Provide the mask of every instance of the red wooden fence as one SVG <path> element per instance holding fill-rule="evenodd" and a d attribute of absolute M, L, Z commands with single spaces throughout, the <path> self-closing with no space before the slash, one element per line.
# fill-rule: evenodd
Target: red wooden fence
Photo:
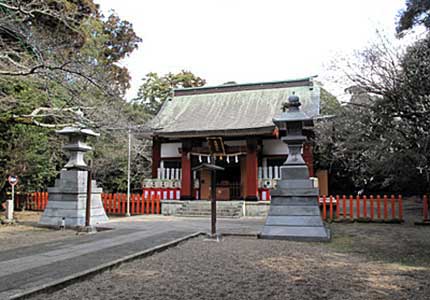
<path fill-rule="evenodd" d="M 15 209 L 23 209 L 33 211 L 43 211 L 45 208 L 47 204 L 48 200 L 48 193 L 46 192 L 35 192 L 33 193 L 26 193 L 16 194 L 15 197 L 15 204 L 14 202 Z"/>
<path fill-rule="evenodd" d="M 145 198 L 142 194 L 130 194 L 130 215 L 149 214 L 160 214 L 161 210 L 160 195 L 149 195 Z M 48 202 L 48 192 L 35 192 L 33 193 L 18 194 L 15 198 L 15 209 L 23 209 L 31 211 L 42 211 L 45 209 Z M 125 215 L 127 207 L 127 194 L 121 193 L 110 194 L 102 193 L 101 195 L 104 208 L 107 214 Z"/>
<path fill-rule="evenodd" d="M 160 196 L 155 194 L 149 195 L 145 198 L 143 194 L 130 194 L 130 215 L 155 214 L 161 214 L 161 209 Z M 102 200 L 106 213 L 111 214 L 115 214 L 122 215 L 126 214 L 127 208 L 127 194 L 112 194 L 102 193 Z"/>
<path fill-rule="evenodd" d="M 376 197 L 372 196 L 349 196 L 348 198 L 344 195 L 340 197 L 339 195 L 335 196 L 324 196 L 321 196 L 319 202 L 322 207 L 322 216 L 324 220 L 332 220 L 337 221 L 344 220 L 355 221 L 353 220 L 370 221 L 399 222 L 403 222 L 403 204 L 401 195 L 396 196 L 392 194 L 389 198 L 386 194 L 382 198 L 378 194 Z M 424 200 L 424 207 L 427 202 Z"/>

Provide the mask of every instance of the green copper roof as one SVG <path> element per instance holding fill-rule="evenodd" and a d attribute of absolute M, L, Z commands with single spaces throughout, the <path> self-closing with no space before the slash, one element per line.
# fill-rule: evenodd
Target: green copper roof
<path fill-rule="evenodd" d="M 279 87 L 281 83 L 289 83 L 293 81 L 286 81 L 270 83 L 246 84 L 246 90 L 241 90 L 242 85 L 234 85 L 238 90 L 230 90 L 221 85 L 219 89 L 212 87 L 207 87 L 204 93 L 197 92 L 205 88 L 189 89 L 191 93 L 180 94 L 167 101 L 150 125 L 154 130 L 154 135 L 170 137 L 183 137 L 217 135 L 261 134 L 270 133 L 274 126 L 272 119 L 281 113 L 282 104 L 287 101 L 288 97 L 294 92 L 300 99 L 302 111 L 309 117 L 313 117 L 319 115 L 319 100 L 320 92 L 319 87 L 312 84 L 312 80 L 310 78 L 298 80 L 300 85 L 293 86 Z M 265 87 L 260 88 L 261 84 Z"/>

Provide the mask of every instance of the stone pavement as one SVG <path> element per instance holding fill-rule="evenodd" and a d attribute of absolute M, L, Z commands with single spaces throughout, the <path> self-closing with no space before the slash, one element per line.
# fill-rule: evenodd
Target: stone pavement
<path fill-rule="evenodd" d="M 113 230 L 102 231 L 91 235 L 78 235 L 74 238 L 61 241 L 56 241 L 0 252 L 0 299 L 8 299 L 13 297 L 52 283 L 58 283 L 65 279 L 70 279 L 76 276 L 118 260 L 141 252 L 185 237 L 198 232 L 208 232 L 210 227 L 210 218 L 185 218 L 154 216 L 137 216 L 126 218 L 115 218 L 102 226 Z M 249 234 L 258 234 L 265 220 L 261 218 L 244 218 L 240 219 L 218 219 L 219 232 L 224 233 Z"/>

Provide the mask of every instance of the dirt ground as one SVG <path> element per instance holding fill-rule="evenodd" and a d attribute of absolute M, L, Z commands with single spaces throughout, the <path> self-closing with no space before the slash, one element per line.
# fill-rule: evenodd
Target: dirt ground
<path fill-rule="evenodd" d="M 41 216 L 41 212 L 15 212 L 13 217 L 17 220 L 15 224 L 7 225 L 0 225 L 0 251 L 4 251 L 21 247 L 58 240 L 62 240 L 76 236 L 76 232 L 71 230 L 59 231 L 35 226 Z"/>
<path fill-rule="evenodd" d="M 123 264 L 118 267 L 51 293 L 36 295 L 32 299 L 176 299 L 429 299 L 430 293 L 429 281 L 430 275 L 430 227 L 421 227 L 410 224 L 367 224 L 363 223 L 343 224 L 330 224 L 334 237 L 331 243 L 304 243 L 285 241 L 258 240 L 254 238 L 236 237 L 225 237 L 220 242 L 210 241 L 200 238 L 194 239 L 152 256 Z"/>

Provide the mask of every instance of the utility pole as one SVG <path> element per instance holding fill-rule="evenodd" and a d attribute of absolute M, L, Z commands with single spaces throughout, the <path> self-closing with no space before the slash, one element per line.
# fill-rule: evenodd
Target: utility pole
<path fill-rule="evenodd" d="M 128 134 L 128 151 L 127 172 L 127 203 L 126 216 L 130 216 L 130 207 L 131 179 L 131 136 L 132 130 L 136 130 L 145 126 L 133 126 L 129 125 L 126 127 L 111 128 L 107 128 L 105 129 L 114 131 L 119 130 L 127 130 Z"/>
<path fill-rule="evenodd" d="M 130 179 L 131 169 L 130 171 L 131 165 L 131 129 L 129 126 L 128 131 L 128 158 L 127 177 L 127 209 L 126 216 L 129 217 L 130 215 L 130 188 L 131 182 L 130 184 Z"/>
<path fill-rule="evenodd" d="M 86 206 L 85 225 L 88 229 L 91 225 L 91 211 L 92 191 L 92 161 L 89 161 L 87 175 L 87 193 Z"/>

